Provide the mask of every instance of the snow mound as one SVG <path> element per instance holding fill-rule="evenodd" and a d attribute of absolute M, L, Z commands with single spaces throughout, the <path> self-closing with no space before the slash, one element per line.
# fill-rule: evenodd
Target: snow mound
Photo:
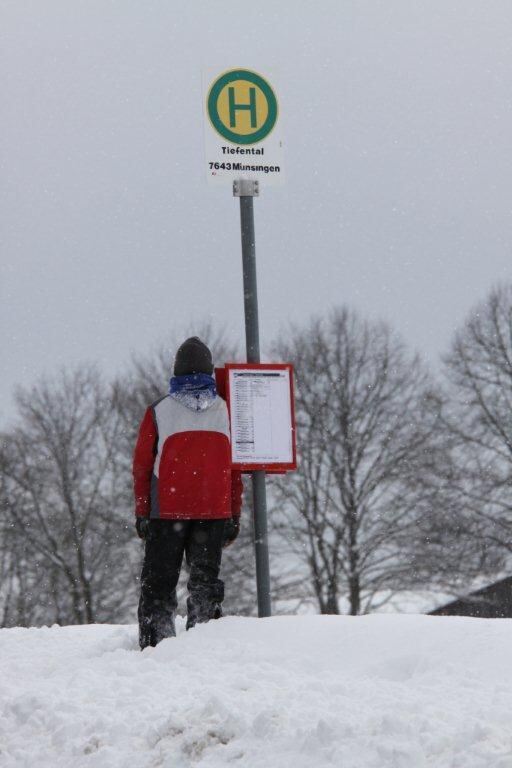
<path fill-rule="evenodd" d="M 383 615 L 356 618 L 308 616 L 265 619 L 228 618 L 184 632 L 181 622 L 178 636 L 140 654 L 135 626 L 101 626 L 0 630 L 0 765 L 4 768 L 189 768 L 215 768 L 232 764 L 246 768 L 423 768 L 512 768 L 512 620 L 485 620 L 437 617 Z"/>

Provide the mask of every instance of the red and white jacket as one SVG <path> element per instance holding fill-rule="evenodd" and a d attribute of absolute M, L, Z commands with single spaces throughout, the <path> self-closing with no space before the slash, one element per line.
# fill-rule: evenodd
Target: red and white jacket
<path fill-rule="evenodd" d="M 133 473 L 136 516 L 175 520 L 180 519 L 222 519 L 240 516 L 242 487 L 241 472 L 231 471 L 231 455 L 229 417 L 225 401 L 219 395 L 206 410 L 194 411 L 168 394 L 148 407 L 140 426 L 133 459 Z"/>

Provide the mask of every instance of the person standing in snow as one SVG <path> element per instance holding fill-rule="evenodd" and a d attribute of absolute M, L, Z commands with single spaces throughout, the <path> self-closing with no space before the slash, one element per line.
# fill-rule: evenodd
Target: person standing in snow
<path fill-rule="evenodd" d="M 198 337 L 186 339 L 177 351 L 169 393 L 148 407 L 141 423 L 134 453 L 133 464 L 136 528 L 139 537 L 145 541 L 145 554 L 141 577 L 141 590 L 138 613 L 140 647 L 154 646 L 164 638 L 175 636 L 176 590 L 184 553 L 190 569 L 187 606 L 187 630 L 198 623 L 221 617 L 224 586 L 219 577 L 222 549 L 232 543 L 239 533 L 242 492 L 241 474 L 231 470 L 230 428 L 226 403 L 216 392 L 211 351 Z"/>

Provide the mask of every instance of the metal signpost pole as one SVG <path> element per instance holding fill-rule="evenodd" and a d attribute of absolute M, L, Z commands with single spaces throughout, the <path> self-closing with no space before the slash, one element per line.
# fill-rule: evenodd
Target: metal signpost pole
<path fill-rule="evenodd" d="M 242 251 L 247 363 L 260 363 L 260 357 L 256 266 L 253 198 L 259 194 L 259 182 L 251 180 L 238 180 L 233 183 L 233 195 L 240 198 L 241 233 Z M 265 470 L 252 471 L 254 530 L 258 607 L 258 617 L 267 617 L 271 614 L 269 555 L 268 544 Z"/>

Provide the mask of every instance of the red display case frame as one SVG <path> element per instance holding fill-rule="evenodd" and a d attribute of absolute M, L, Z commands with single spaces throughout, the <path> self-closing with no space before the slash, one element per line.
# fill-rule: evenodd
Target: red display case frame
<path fill-rule="evenodd" d="M 230 404 L 229 381 L 228 370 L 289 370 L 292 441 L 292 462 L 259 463 L 232 463 L 232 468 L 245 473 L 262 470 L 270 474 L 283 474 L 297 469 L 296 431 L 294 389 L 294 369 L 292 364 L 288 363 L 226 363 L 224 367 L 215 369 L 216 382 L 218 392 L 227 402 L 229 414 L 231 419 Z"/>

